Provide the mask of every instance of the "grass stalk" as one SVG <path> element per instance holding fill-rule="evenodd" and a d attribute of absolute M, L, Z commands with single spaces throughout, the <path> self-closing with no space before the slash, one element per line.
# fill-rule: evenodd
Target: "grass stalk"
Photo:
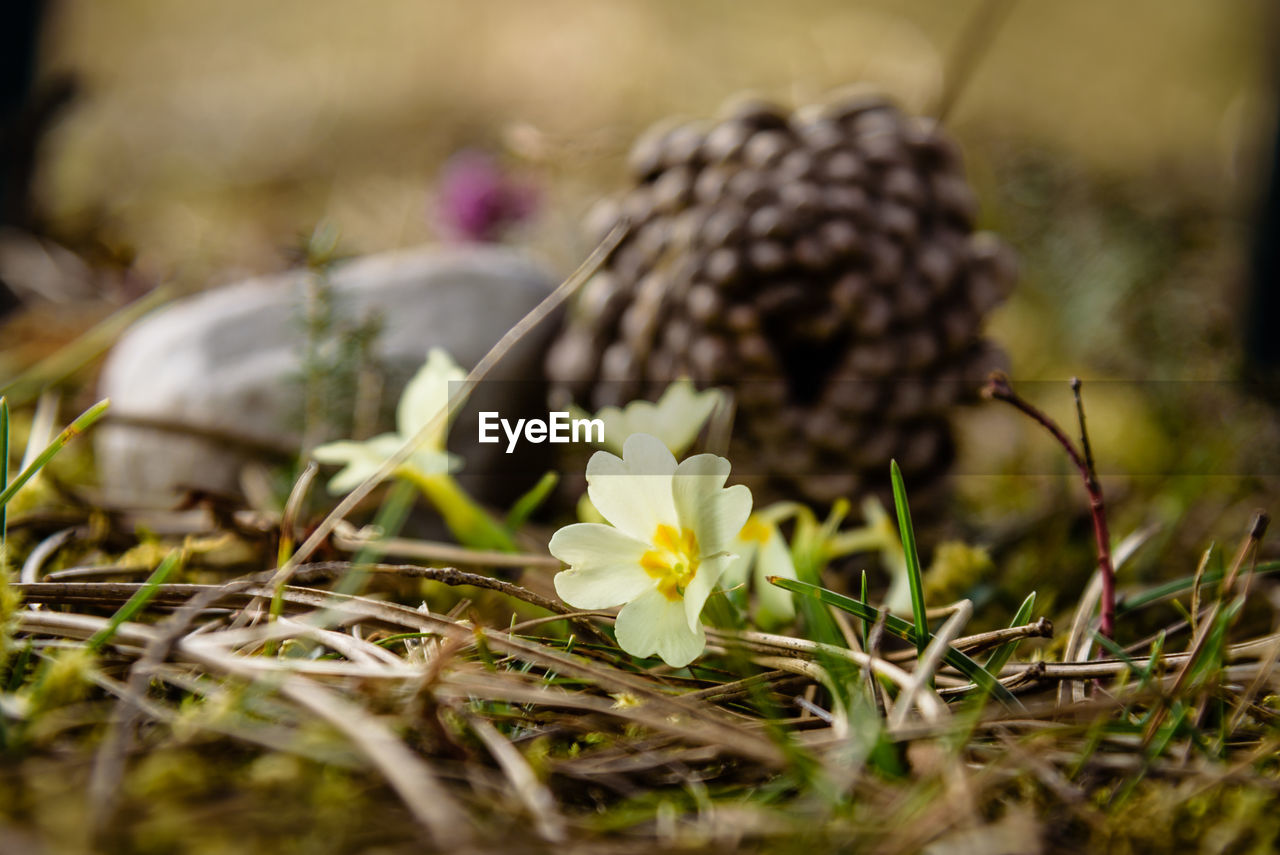
<path fill-rule="evenodd" d="M 172 550 L 161 562 L 141 587 L 118 609 L 105 626 L 88 639 L 86 645 L 89 650 L 96 652 L 109 642 L 121 625 L 129 621 L 145 608 L 174 570 L 178 567 L 182 554 L 180 550 Z"/>
<path fill-rule="evenodd" d="M 790 591 L 812 598 L 850 613 L 866 621 L 876 622 L 883 619 L 885 632 L 914 644 L 919 648 L 926 648 L 933 638 L 927 631 L 921 640 L 914 625 L 902 619 L 857 600 L 811 584 L 774 576 L 768 578 L 771 583 Z M 1016 698 L 989 672 L 967 655 L 953 648 L 949 648 L 943 657 L 944 662 L 954 668 L 980 688 L 988 691 L 1007 705 L 1016 709 L 1022 707 Z"/>
<path fill-rule="evenodd" d="M 890 467 L 894 502 L 907 570 L 913 616 L 915 625 L 915 639 L 919 655 L 923 657 L 928 643 L 929 631 L 926 613 L 922 574 L 904 482 L 897 461 L 893 460 Z"/>
<path fill-rule="evenodd" d="M 105 399 L 88 409 L 69 425 L 26 467 L 0 491 L 0 508 L 4 507 L 18 491 L 73 439 L 88 429 L 101 418 L 109 406 L 109 400 Z"/>
<path fill-rule="evenodd" d="M 994 676 L 998 677 L 1012 655 L 1019 641 L 1014 640 L 1006 643 L 997 648 L 991 655 L 984 666 L 987 671 Z M 1036 592 L 1033 591 L 1024 599 L 1011 623 L 1009 628 L 1014 628 L 1029 624 L 1036 600 Z"/>

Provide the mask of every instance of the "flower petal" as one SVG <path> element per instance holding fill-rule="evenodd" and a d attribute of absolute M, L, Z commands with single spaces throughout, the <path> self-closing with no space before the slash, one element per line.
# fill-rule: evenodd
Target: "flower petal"
<path fill-rule="evenodd" d="M 685 588 L 684 597 L 684 607 L 687 624 L 692 631 L 700 626 L 700 617 L 706 601 L 725 570 L 737 559 L 736 555 L 721 553 L 720 555 L 702 560 L 697 572 Z"/>
<path fill-rule="evenodd" d="M 350 492 L 376 471 L 385 461 L 388 455 L 383 453 L 378 441 L 388 437 L 395 439 L 393 434 L 385 434 L 365 442 L 342 441 L 329 443 L 317 447 L 311 451 L 312 458 L 319 462 L 329 464 L 346 464 L 329 482 L 328 487 L 331 493 L 340 494 Z"/>
<path fill-rule="evenodd" d="M 405 443 L 406 437 L 393 433 L 384 433 L 367 440 L 363 443 L 370 454 L 380 461 L 384 461 L 398 452 Z"/>
<path fill-rule="evenodd" d="M 636 657 L 646 657 L 657 653 L 669 666 L 682 667 L 697 658 L 705 649 L 706 639 L 701 623 L 691 628 L 686 619 L 682 599 L 669 600 L 655 588 L 627 604 L 619 613 L 615 626 L 617 640 L 622 649 Z"/>
<path fill-rule="evenodd" d="M 321 463 L 330 464 L 347 463 L 356 459 L 361 459 L 366 456 L 365 443 L 352 441 L 336 441 L 317 446 L 310 452 L 313 459 Z"/>
<path fill-rule="evenodd" d="M 644 433 L 655 435 L 674 455 L 680 455 L 691 445 L 722 397 L 722 393 L 714 389 L 698 392 L 689 378 L 681 378 L 668 385 L 656 404 L 643 400 L 632 401 L 623 408 L 612 406 L 602 408 L 595 416 L 605 423 L 605 440 L 602 445 L 608 450 L 615 451 L 622 449 L 625 441 L 631 434 Z"/>
<path fill-rule="evenodd" d="M 555 589 L 562 600 L 573 607 L 584 609 L 610 608 L 632 600 L 655 587 L 655 582 L 638 563 L 649 545 L 632 538 L 612 527 L 593 523 L 578 523 L 561 528 L 551 538 L 549 549 L 554 556 L 570 565 L 570 569 L 558 573 L 554 579 Z"/>
<path fill-rule="evenodd" d="M 699 393 L 688 378 L 681 378 L 668 386 L 657 403 L 655 417 L 657 434 L 674 454 L 679 455 L 691 445 L 713 411 L 720 402 L 722 394 L 713 388 Z"/>
<path fill-rule="evenodd" d="M 653 538 L 659 524 L 676 525 L 678 520 L 672 496 L 671 474 L 677 469 L 674 457 L 657 438 L 646 434 L 634 434 L 626 440 L 622 459 L 604 451 L 596 452 L 589 461 L 586 470 L 589 498 L 603 517 L 624 532 L 649 543 Z"/>
<path fill-rule="evenodd" d="M 776 526 L 771 526 L 769 535 L 760 550 L 754 576 L 758 607 L 757 612 L 757 622 L 764 626 L 775 626 L 790 622 L 795 616 L 795 605 L 792 593 L 769 583 L 766 577 L 775 576 L 791 579 L 797 579 L 797 573 L 786 543 Z"/>
<path fill-rule="evenodd" d="M 730 468 L 727 460 L 711 454 L 700 454 L 686 459 L 677 467 L 673 480 L 673 495 L 681 525 L 695 531 L 703 555 L 709 555 L 728 550 L 737 539 L 750 513 L 752 500 L 749 489 L 741 484 L 727 489 L 723 487 Z"/>
<path fill-rule="evenodd" d="M 742 585 L 748 579 L 748 572 L 752 568 L 758 545 L 754 541 L 739 539 L 731 545 L 730 550 L 733 557 L 723 571 L 718 581 L 721 586 L 726 589 Z"/>
<path fill-rule="evenodd" d="M 650 420 L 641 412 L 641 404 L 653 407 L 648 401 L 635 401 L 627 405 L 625 410 L 615 406 L 607 406 L 600 409 L 595 416 L 604 423 L 604 439 L 602 445 L 604 449 L 619 455 L 623 453 L 625 440 L 635 433 L 646 432 L 642 426 L 647 425 Z"/>
<path fill-rule="evenodd" d="M 415 434 L 447 406 L 450 395 L 450 383 L 464 381 L 466 374 L 448 353 L 440 348 L 432 348 L 425 362 L 406 386 L 398 403 L 396 417 L 398 433 L 406 439 Z M 441 448 L 447 426 L 442 422 L 438 431 L 433 431 L 429 443 L 432 447 Z"/>
<path fill-rule="evenodd" d="M 421 450 L 416 452 L 408 459 L 407 464 L 423 474 L 428 475 L 444 474 L 456 471 L 461 468 L 462 459 L 458 456 L 447 451 L 431 450 Z"/>

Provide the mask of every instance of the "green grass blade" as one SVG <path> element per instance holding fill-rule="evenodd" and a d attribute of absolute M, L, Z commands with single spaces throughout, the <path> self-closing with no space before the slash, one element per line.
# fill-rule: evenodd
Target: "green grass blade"
<path fill-rule="evenodd" d="M 777 577 L 770 577 L 769 582 L 784 589 L 838 608 L 872 623 L 880 617 L 880 611 L 865 603 L 808 583 Z M 950 647 L 944 656 L 944 661 L 961 673 L 978 687 L 987 691 L 1007 705 L 1016 709 L 1021 709 L 1021 703 L 982 666 L 960 651 Z M 933 636 L 927 635 L 922 639 L 917 638 L 915 628 L 909 622 L 890 614 L 885 614 L 885 630 L 896 637 L 926 647 Z"/>
<path fill-rule="evenodd" d="M 1116 615 L 1121 616 L 1133 612 L 1153 603 L 1191 591 L 1195 583 L 1195 576 L 1191 575 L 1159 585 L 1125 599 L 1123 603 L 1117 605 Z M 1254 575 L 1268 575 L 1280 573 L 1280 560 L 1258 563 L 1254 571 Z M 1221 582 L 1225 574 L 1221 569 L 1205 572 L 1201 578 L 1201 588 L 1206 588 Z"/>
<path fill-rule="evenodd" d="M 416 498 L 416 489 L 410 481 L 398 480 L 385 496 L 373 522 L 374 529 L 383 533 L 380 539 L 368 541 L 352 559 L 350 571 L 345 574 L 334 587 L 334 592 L 343 595 L 353 595 L 362 591 L 369 578 L 369 566 L 380 560 L 385 554 L 385 550 L 378 540 L 395 536 L 401 531 Z M 283 586 L 274 595 L 280 599 L 283 608 Z"/>
<path fill-rule="evenodd" d="M 553 471 L 549 471 L 542 476 L 538 482 L 515 502 L 507 516 L 505 522 L 506 528 L 513 533 L 518 530 L 537 509 L 542 505 L 559 483 L 559 474 Z"/>
<path fill-rule="evenodd" d="M 46 389 L 71 375 L 108 350 L 130 324 L 178 295 L 178 290 L 175 286 L 162 285 L 125 306 L 98 323 L 78 338 L 57 350 L 12 380 L 0 381 L 0 391 L 20 406 L 35 400 Z"/>
<path fill-rule="evenodd" d="M 25 484 L 74 438 L 84 432 L 103 416 L 109 405 L 109 400 L 104 399 L 87 410 L 68 426 L 16 477 L 0 491 L 0 508 L 4 507 Z"/>
<path fill-rule="evenodd" d="M 1099 632 L 1094 632 L 1094 640 L 1115 658 L 1121 661 L 1142 679 L 1147 679 L 1151 676 L 1148 671 L 1112 639 L 1108 639 Z"/>
<path fill-rule="evenodd" d="M 869 590 L 868 577 L 865 569 L 861 572 L 860 599 L 864 603 L 869 601 Z M 863 619 L 861 638 L 863 650 L 867 652 L 869 645 L 869 635 L 873 625 L 869 622 Z"/>
<path fill-rule="evenodd" d="M 997 648 L 991 655 L 984 666 L 987 671 L 994 676 L 998 676 L 1011 657 L 1019 641 L 1015 640 L 1006 643 Z M 1010 625 L 1012 627 L 1022 626 L 1030 622 L 1036 599 L 1036 592 L 1032 591 L 1024 600 L 1014 617 Z"/>
<path fill-rule="evenodd" d="M 891 478 L 895 508 L 899 526 L 901 541 L 907 566 L 913 616 L 915 624 L 917 649 L 920 655 L 924 654 L 929 634 L 923 588 L 922 575 L 906 493 L 900 469 L 896 460 L 891 460 Z"/>
<path fill-rule="evenodd" d="M 122 624 L 130 620 L 146 606 L 179 563 L 181 558 L 181 550 L 172 550 L 162 561 L 145 582 L 113 616 L 105 627 L 90 637 L 86 643 L 89 650 L 97 652 L 111 639 Z"/>
<path fill-rule="evenodd" d="M 1141 671 L 1143 675 L 1139 688 L 1146 691 L 1158 673 L 1157 668 L 1163 654 L 1166 636 L 1165 631 L 1161 629 L 1151 647 L 1151 652 L 1145 666 Z"/>

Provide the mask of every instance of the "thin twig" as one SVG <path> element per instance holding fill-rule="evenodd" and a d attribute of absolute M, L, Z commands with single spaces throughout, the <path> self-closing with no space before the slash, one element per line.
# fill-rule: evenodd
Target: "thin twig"
<path fill-rule="evenodd" d="M 1070 379 L 1070 385 L 1072 390 L 1080 433 L 1080 442 L 1086 467 L 1090 477 L 1096 480 L 1096 469 L 1090 441 L 1088 436 L 1082 396 L 1082 382 L 1077 376 Z"/>
<path fill-rule="evenodd" d="M 1013 8 L 1015 0 L 985 0 L 969 18 L 946 64 L 944 88 L 934 112 L 938 122 L 945 122 L 968 85 L 980 62 L 984 58 Z"/>
<path fill-rule="evenodd" d="M 1030 638 L 1052 638 L 1054 631 L 1052 620 L 1042 617 L 1032 623 L 1004 628 L 955 639 L 951 645 L 954 649 L 971 655 L 1014 641 Z M 890 661 L 901 662 L 910 661 L 919 657 L 915 650 L 901 650 L 885 655 Z"/>
<path fill-rule="evenodd" d="M 1048 431 L 1063 448 L 1080 473 L 1089 496 L 1098 560 L 1098 571 L 1101 578 L 1101 602 L 1100 631 L 1106 638 L 1114 638 L 1115 596 L 1115 574 L 1111 556 L 1110 539 L 1101 485 L 1094 476 L 1091 462 L 1084 457 L 1062 430 L 1049 416 L 1014 392 L 1007 376 L 1002 372 L 992 372 L 982 394 L 987 398 L 1006 402 L 1030 417 Z M 1078 391 L 1078 379 L 1072 385 Z M 1084 424 L 1081 414 L 1081 429 L 1083 434 Z"/>

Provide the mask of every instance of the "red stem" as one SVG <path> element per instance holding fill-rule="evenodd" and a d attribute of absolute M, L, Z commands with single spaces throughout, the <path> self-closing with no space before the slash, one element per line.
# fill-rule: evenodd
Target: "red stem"
<path fill-rule="evenodd" d="M 1110 550 L 1110 540 L 1102 489 L 1090 465 L 1058 425 L 1046 414 L 1016 394 L 1003 372 L 992 372 L 982 393 L 985 398 L 1003 401 L 1023 412 L 1047 430 L 1064 449 L 1080 473 L 1090 500 L 1090 509 L 1095 536 L 1099 572 L 1102 580 L 1100 631 L 1108 639 L 1114 638 L 1115 603 L 1115 575 Z"/>

